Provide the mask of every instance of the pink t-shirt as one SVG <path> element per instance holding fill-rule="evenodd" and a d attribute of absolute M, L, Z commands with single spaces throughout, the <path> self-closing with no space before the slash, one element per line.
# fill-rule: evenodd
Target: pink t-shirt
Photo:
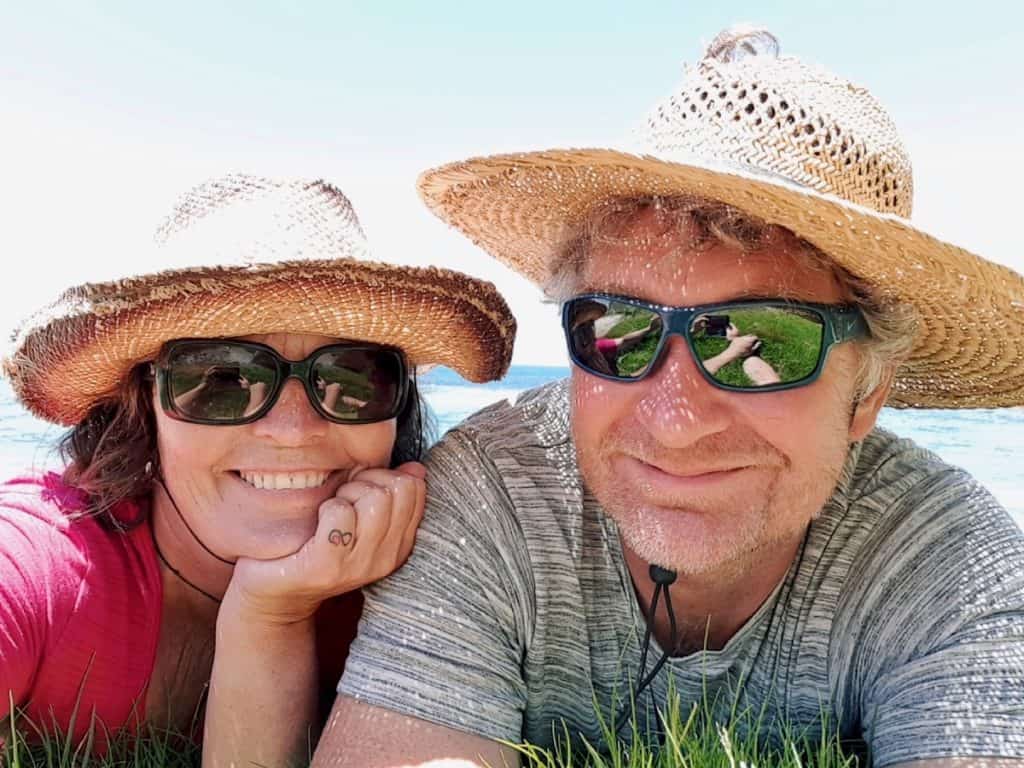
<path fill-rule="evenodd" d="M 146 688 L 154 666 L 161 618 L 162 596 L 161 574 L 146 522 L 124 533 L 106 529 L 95 517 L 69 518 L 69 513 L 81 512 L 87 500 L 82 492 L 65 485 L 56 473 L 20 478 L 0 486 L 0 719 L 9 713 L 8 691 L 35 725 L 73 733 L 77 741 L 88 728 L 92 715 L 110 731 L 123 727 L 133 731 L 143 719 Z M 128 520 L 138 515 L 138 506 L 126 502 L 114 512 Z M 104 747 L 103 728 L 96 729 L 100 749 Z M 77 703 L 77 713 L 71 730 L 71 719 Z"/>
<path fill-rule="evenodd" d="M 67 732 L 82 689 L 73 731 L 76 743 L 88 728 L 92 714 L 105 727 L 95 729 L 95 752 L 105 752 L 104 729 L 112 733 L 122 728 L 134 733 L 145 717 L 145 692 L 154 667 L 162 615 L 161 572 L 147 521 L 124 533 L 107 529 L 94 517 L 69 518 L 69 513 L 82 512 L 87 500 L 82 492 L 64 484 L 57 473 L 21 478 L 0 486 L 0 720 L 9 713 L 8 692 L 34 724 Z M 326 720 L 362 610 L 362 593 L 358 589 L 324 602 L 316 614 L 320 723 Z M 113 512 L 125 522 L 138 518 L 139 505 L 126 502 Z"/>

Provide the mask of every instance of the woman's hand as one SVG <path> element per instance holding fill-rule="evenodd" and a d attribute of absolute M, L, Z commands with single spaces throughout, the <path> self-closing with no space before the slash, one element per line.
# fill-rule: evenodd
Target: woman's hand
<path fill-rule="evenodd" d="M 370 469 L 359 472 L 339 488 L 335 496 L 320 505 L 318 524 L 314 535 L 296 553 L 274 560 L 238 559 L 218 616 L 218 624 L 228 621 L 259 622 L 265 624 L 288 624 L 310 620 L 323 600 L 356 589 L 390 574 L 404 563 L 412 548 L 425 503 L 425 468 L 419 462 L 409 462 L 394 469 Z"/>

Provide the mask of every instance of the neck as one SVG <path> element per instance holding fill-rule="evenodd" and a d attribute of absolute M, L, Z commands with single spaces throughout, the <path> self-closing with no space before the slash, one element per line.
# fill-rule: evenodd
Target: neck
<path fill-rule="evenodd" d="M 673 655 L 684 655 L 704 649 L 720 650 L 759 609 L 784 577 L 802 545 L 803 531 L 796 539 L 775 543 L 770 551 L 760 551 L 751 556 L 744 567 L 729 566 L 728 571 L 697 574 L 678 573 L 670 593 L 678 625 L 677 642 Z M 653 597 L 655 586 L 649 575 L 650 564 L 633 551 L 623 539 L 622 548 L 642 614 L 646 615 Z M 671 636 L 667 607 L 663 598 L 659 603 L 652 632 L 662 649 L 670 650 Z"/>
<path fill-rule="evenodd" d="M 158 483 L 154 488 L 151 515 L 152 534 L 159 552 L 162 556 L 160 564 L 166 604 L 175 604 L 199 617 L 215 620 L 220 600 L 226 592 L 234 567 L 221 561 L 203 547 L 186 525 L 163 488 Z"/>

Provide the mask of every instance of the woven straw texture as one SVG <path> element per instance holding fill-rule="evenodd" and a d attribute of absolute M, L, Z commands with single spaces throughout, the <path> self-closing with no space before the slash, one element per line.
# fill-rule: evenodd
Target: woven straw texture
<path fill-rule="evenodd" d="M 451 270 L 390 265 L 369 260 L 365 239 L 350 203 L 338 189 L 322 181 L 278 180 L 236 175 L 207 182 L 184 196 L 157 234 L 155 250 L 143 259 L 169 267 L 161 272 L 72 288 L 24 323 L 15 334 L 13 351 L 3 365 L 21 402 L 36 415 L 58 424 L 77 424 L 96 401 L 112 396 L 134 364 L 153 358 L 166 340 L 188 337 L 226 337 L 275 332 L 310 333 L 402 347 L 414 366 L 442 364 L 479 383 L 502 377 L 510 363 L 516 323 L 495 286 Z"/>
<path fill-rule="evenodd" d="M 912 353 L 898 372 L 888 405 L 902 407 L 954 408 L 1024 406 L 1024 277 L 932 236 L 910 225 L 913 189 L 911 165 L 894 125 L 880 104 L 864 89 L 795 58 L 780 56 L 776 39 L 762 30 L 732 30 L 717 37 L 699 64 L 688 69 L 679 89 L 650 113 L 637 152 L 608 148 L 546 151 L 475 158 L 424 172 L 419 179 L 419 192 L 430 209 L 504 263 L 541 285 L 549 276 L 563 246 L 596 203 L 613 198 L 684 195 L 715 199 L 784 227 L 817 246 L 848 271 L 876 285 L 883 294 L 915 305 L 921 318 Z"/>

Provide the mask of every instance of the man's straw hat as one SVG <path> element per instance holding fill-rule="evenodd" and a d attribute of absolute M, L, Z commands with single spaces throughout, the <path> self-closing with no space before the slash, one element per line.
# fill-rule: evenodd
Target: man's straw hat
<path fill-rule="evenodd" d="M 540 285 L 549 277 L 562 247 L 595 204 L 615 197 L 696 196 L 723 202 L 787 229 L 818 247 L 851 273 L 876 286 L 884 296 L 913 304 L 921 318 L 911 356 L 897 373 L 890 406 L 946 408 L 1024 405 L 1024 277 L 919 230 L 910 224 L 913 184 L 909 159 L 890 117 L 865 89 L 792 57 L 780 56 L 776 39 L 765 31 L 743 27 L 719 34 L 695 67 L 689 68 L 679 89 L 649 114 L 638 154 L 616 149 L 564 149 L 476 158 L 427 171 L 419 179 L 419 192 L 431 210 L 506 264 Z"/>
<path fill-rule="evenodd" d="M 281 180 L 234 175 L 206 182 L 183 196 L 157 234 L 155 251 L 125 258 L 125 272 L 138 272 L 138 262 L 159 264 L 162 271 L 68 289 L 59 299 L 30 318 L 15 334 L 13 352 L 3 363 L 17 396 L 30 411 L 49 421 L 67 425 L 79 422 L 96 402 L 116 395 L 119 384 L 135 364 L 153 358 L 165 341 L 184 337 L 227 337 L 276 332 L 307 333 L 392 345 L 404 349 L 412 365 L 443 364 L 477 383 L 500 378 L 507 369 L 513 348 L 515 321 L 495 286 L 451 270 L 391 265 L 369 260 L 365 238 L 350 202 L 337 188 L 321 180 Z"/>

